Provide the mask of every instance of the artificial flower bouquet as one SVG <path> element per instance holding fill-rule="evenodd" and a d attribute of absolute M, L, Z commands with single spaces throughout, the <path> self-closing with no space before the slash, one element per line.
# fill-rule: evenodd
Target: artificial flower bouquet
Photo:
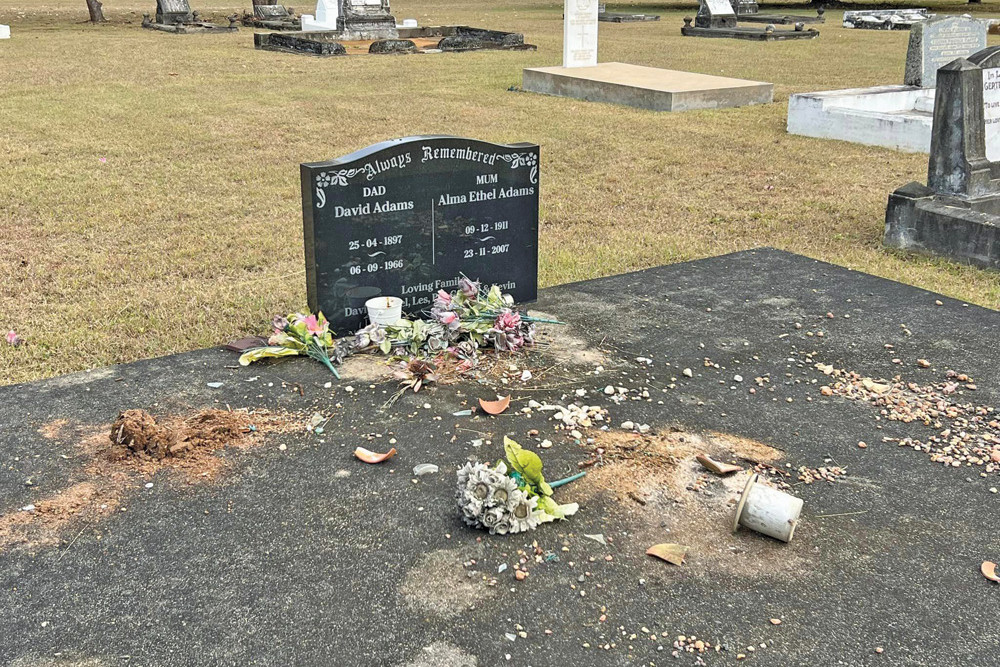
<path fill-rule="evenodd" d="M 335 342 L 326 319 L 320 311 L 319 315 L 294 313 L 286 317 L 276 316 L 272 321 L 274 332 L 268 341 L 268 346 L 249 349 L 240 356 L 239 363 L 244 366 L 264 358 L 303 355 L 308 356 L 322 363 L 339 379 L 339 375 L 333 363 L 341 363 L 347 350 Z"/>
<path fill-rule="evenodd" d="M 496 284 L 484 290 L 479 283 L 462 276 L 456 291 L 450 293 L 439 289 L 427 318 L 402 318 L 392 325 L 370 324 L 353 335 L 334 340 L 327 321 L 321 313 L 317 315 L 296 313 L 283 317 L 274 317 L 274 333 L 266 346 L 248 350 L 239 358 L 242 366 L 264 358 L 307 355 L 323 363 L 339 378 L 335 366 L 348 356 L 360 352 L 377 352 L 406 359 L 415 357 L 426 359 L 450 356 L 459 360 L 458 370 L 465 371 L 476 365 L 480 348 L 515 353 L 534 344 L 536 322 L 559 323 L 553 320 L 532 318 L 515 310 L 512 295 L 504 294 Z"/>
<path fill-rule="evenodd" d="M 471 527 L 489 530 L 491 534 L 517 533 L 535 529 L 539 524 L 569 517 L 578 511 L 577 503 L 559 504 L 552 498 L 553 488 L 577 479 L 584 473 L 550 484 L 546 483 L 542 474 L 542 462 L 536 453 L 524 449 L 516 442 L 505 436 L 504 445 L 507 462 L 499 461 L 494 467 L 481 463 L 468 463 L 457 471 L 457 498 L 464 522 Z"/>

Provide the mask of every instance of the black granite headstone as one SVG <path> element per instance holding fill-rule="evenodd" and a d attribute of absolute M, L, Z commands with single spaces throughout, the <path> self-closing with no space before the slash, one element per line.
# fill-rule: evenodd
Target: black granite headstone
<path fill-rule="evenodd" d="M 527 143 L 501 145 L 459 137 L 431 136 L 405 138 L 380 143 L 333 161 L 301 165 L 308 304 L 313 311 L 322 310 L 338 333 L 352 332 L 368 323 L 363 301 L 376 295 L 397 296 L 404 300 L 404 313 L 416 314 L 429 308 L 437 289 L 454 290 L 461 275 L 490 284 L 498 284 L 519 302 L 534 301 L 537 296 L 538 210 L 539 194 L 539 146 Z"/>

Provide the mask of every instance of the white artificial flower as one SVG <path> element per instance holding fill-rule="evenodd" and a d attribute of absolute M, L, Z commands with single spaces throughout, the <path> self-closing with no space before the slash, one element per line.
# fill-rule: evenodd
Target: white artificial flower
<path fill-rule="evenodd" d="M 538 500 L 536 496 L 529 497 L 522 495 L 518 502 L 513 508 L 510 514 L 511 527 L 509 532 L 514 533 L 523 532 L 535 529 L 540 522 L 544 513 L 537 508 Z"/>
<path fill-rule="evenodd" d="M 512 507 L 512 498 L 518 490 L 515 480 L 505 475 L 492 486 L 490 498 L 488 502 L 491 507 L 497 507 L 506 510 Z"/>

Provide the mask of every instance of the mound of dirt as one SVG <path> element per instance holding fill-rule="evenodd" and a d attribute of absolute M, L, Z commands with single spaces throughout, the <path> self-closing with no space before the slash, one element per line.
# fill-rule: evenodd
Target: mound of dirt
<path fill-rule="evenodd" d="M 182 457 L 204 449 L 213 450 L 229 445 L 239 444 L 252 431 L 248 413 L 217 410 L 203 411 L 188 419 L 171 418 L 159 424 L 147 411 L 134 409 L 122 412 L 112 426 L 110 434 L 112 445 L 125 448 L 128 453 L 147 456 L 155 460 L 161 460 L 168 457 Z"/>

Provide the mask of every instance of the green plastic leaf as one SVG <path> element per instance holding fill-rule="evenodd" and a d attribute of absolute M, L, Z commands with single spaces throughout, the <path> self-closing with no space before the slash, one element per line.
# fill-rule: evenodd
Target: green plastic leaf
<path fill-rule="evenodd" d="M 552 490 L 542 477 L 542 462 L 539 456 L 533 452 L 524 449 L 509 437 L 505 436 L 504 441 L 505 451 L 509 465 L 515 470 L 541 494 L 545 496 L 552 496 Z"/>
<path fill-rule="evenodd" d="M 240 356 L 239 361 L 240 365 L 246 366 L 253 362 L 266 358 L 274 358 L 290 356 L 296 356 L 300 353 L 299 350 L 287 347 L 270 346 L 266 347 L 254 348 L 246 351 Z"/>
<path fill-rule="evenodd" d="M 392 348 L 392 344 L 390 340 L 386 337 L 379 345 L 379 350 L 384 354 L 389 354 Z"/>
<path fill-rule="evenodd" d="M 578 503 L 561 504 L 557 503 L 554 499 L 549 496 L 539 496 L 538 501 L 538 508 L 544 512 L 547 516 L 551 516 L 555 519 L 565 519 L 573 515 L 578 511 L 579 507 Z"/>

